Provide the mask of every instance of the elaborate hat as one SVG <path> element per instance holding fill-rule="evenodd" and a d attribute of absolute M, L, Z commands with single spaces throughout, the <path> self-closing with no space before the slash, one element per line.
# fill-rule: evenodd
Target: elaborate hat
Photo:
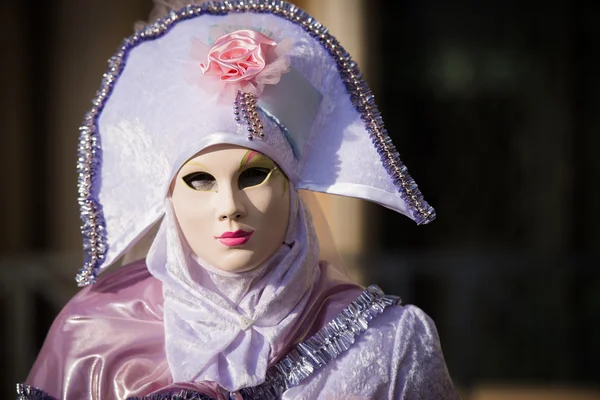
<path fill-rule="evenodd" d="M 217 143 L 228 143 L 247 147 L 268 155 L 282 168 L 295 188 L 364 199 L 377 203 L 408 216 L 418 224 L 425 224 L 435 219 L 435 212 L 425 201 L 387 134 L 372 94 L 351 57 L 325 27 L 296 6 L 283 1 L 265 0 L 237 0 L 190 5 L 150 24 L 125 40 L 112 58 L 99 90 L 80 130 L 78 166 L 80 203 L 84 246 L 84 265 L 77 277 L 80 287 L 94 282 L 97 274 L 112 263 L 137 242 L 164 213 L 164 200 L 173 177 L 184 162 L 202 149 Z"/>

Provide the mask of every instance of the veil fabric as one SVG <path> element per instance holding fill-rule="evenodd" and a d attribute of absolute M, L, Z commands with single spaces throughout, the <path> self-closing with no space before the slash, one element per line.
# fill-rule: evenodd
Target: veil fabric
<path fill-rule="evenodd" d="M 175 382 L 198 381 L 216 381 L 229 391 L 258 385 L 264 381 L 267 368 L 286 346 L 306 309 L 316 283 L 320 278 L 318 241 L 309 215 L 296 191 L 288 185 L 291 194 L 290 221 L 284 241 L 279 249 L 264 263 L 251 271 L 235 273 L 221 271 L 205 262 L 188 248 L 178 227 L 170 199 L 165 202 L 166 213 L 146 259 L 148 270 L 163 284 L 166 356 Z"/>

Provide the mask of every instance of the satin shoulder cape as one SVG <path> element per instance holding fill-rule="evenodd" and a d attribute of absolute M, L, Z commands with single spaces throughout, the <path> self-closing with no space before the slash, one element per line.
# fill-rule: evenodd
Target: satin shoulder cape
<path fill-rule="evenodd" d="M 109 272 L 94 285 L 83 288 L 64 308 L 56 318 L 34 365 L 25 383 L 57 399 L 74 400 L 121 400 L 171 391 L 186 390 L 204 394 L 216 400 L 228 400 L 228 395 L 215 382 L 185 383 L 174 383 L 165 357 L 161 283 L 149 273 L 142 260 Z M 435 326 L 427 315 L 414 306 L 395 306 L 383 312 L 349 350 L 299 385 L 286 391 L 282 399 L 458 399 L 446 367 Z M 271 364 L 284 356 L 291 347 L 316 333 L 321 327 L 334 318 L 361 293 L 362 288 L 356 285 L 349 285 L 336 269 L 322 262 L 320 280 L 314 289 L 314 293 L 287 346 L 280 354 L 274 354 Z"/>

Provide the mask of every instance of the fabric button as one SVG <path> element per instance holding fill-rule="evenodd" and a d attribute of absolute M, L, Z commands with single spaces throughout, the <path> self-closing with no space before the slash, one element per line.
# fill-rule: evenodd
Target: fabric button
<path fill-rule="evenodd" d="M 244 330 L 248 329 L 254 322 L 254 320 L 242 315 L 240 315 L 240 327 Z"/>

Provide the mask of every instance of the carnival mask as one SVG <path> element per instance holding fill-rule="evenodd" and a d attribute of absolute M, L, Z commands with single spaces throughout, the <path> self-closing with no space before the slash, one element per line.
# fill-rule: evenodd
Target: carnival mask
<path fill-rule="evenodd" d="M 223 144 L 206 148 L 185 163 L 179 171 L 173 183 L 171 197 L 176 217 L 184 239 L 193 252 L 202 260 L 215 268 L 231 272 L 241 272 L 253 269 L 268 259 L 282 245 L 287 229 L 290 210 L 290 198 L 288 182 L 286 176 L 270 158 L 258 152 L 234 145 Z"/>

